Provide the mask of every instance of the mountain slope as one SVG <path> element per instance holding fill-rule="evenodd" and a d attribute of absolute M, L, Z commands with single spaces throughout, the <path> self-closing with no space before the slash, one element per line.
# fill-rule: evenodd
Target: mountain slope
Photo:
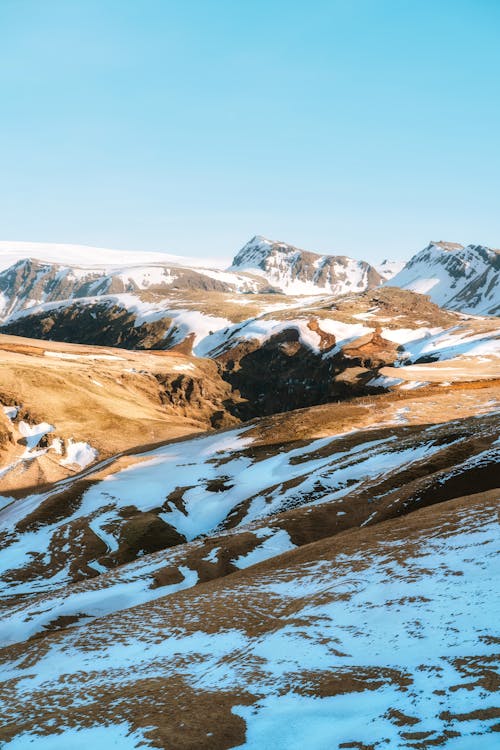
<path fill-rule="evenodd" d="M 500 340 L 499 319 L 465 319 L 456 313 L 440 309 L 422 295 L 392 287 L 383 287 L 341 297 L 279 298 L 269 295 L 244 295 L 244 304 L 233 294 L 190 292 L 170 293 L 166 296 L 151 293 L 106 295 L 60 303 L 49 303 L 20 313 L 0 329 L 10 334 L 70 342 L 79 340 L 86 344 L 172 351 L 214 359 L 221 376 L 231 386 L 234 398 L 233 415 L 243 419 L 370 393 L 379 386 L 385 387 L 387 379 L 378 380 L 384 368 L 423 364 L 434 361 L 456 361 L 453 378 L 472 379 L 494 375 Z M 481 368 L 471 365 L 481 359 Z M 389 377 L 400 379 L 397 372 Z"/>
<path fill-rule="evenodd" d="M 385 259 L 379 264 L 375 267 L 377 271 L 380 275 L 384 281 L 390 280 L 404 268 L 406 264 L 404 261 L 399 261 L 395 260 Z"/>
<path fill-rule="evenodd" d="M 83 298 L 148 290 L 163 294 L 177 290 L 190 291 L 243 293 L 264 291 L 268 285 L 264 280 L 241 274 L 223 272 L 219 270 L 162 265 L 155 263 L 113 267 L 70 266 L 24 258 L 0 273 L 0 320 L 15 317 L 17 313 L 41 304 Z"/>
<path fill-rule="evenodd" d="M 498 381 L 386 393 L 378 396 L 278 415 L 227 431 L 126 453 L 43 491 L 17 498 L 5 497 L 0 515 L 1 552 L 0 557 L 0 640 L 24 639 L 47 628 L 57 628 L 142 602 L 225 575 L 288 550 L 353 527 L 372 524 L 460 494 L 497 487 L 495 464 L 498 460 Z"/>
<path fill-rule="evenodd" d="M 382 278 L 374 267 L 363 261 L 354 260 L 345 256 L 322 255 L 300 249 L 282 242 L 275 242 L 260 236 L 254 236 L 236 255 L 229 270 L 234 271 L 246 271 L 263 275 L 274 285 L 287 294 L 309 294 L 326 293 L 338 295 L 349 292 L 358 292 L 377 286 L 382 282 Z"/>
<path fill-rule="evenodd" d="M 494 587 L 498 569 L 497 517 L 499 497 L 498 490 L 452 500 L 401 518 L 318 541 L 222 579 L 95 620 L 82 628 L 54 633 L 0 650 L 2 715 L 9 718 L 0 729 L 5 750 L 18 750 L 33 741 L 38 747 L 108 747 L 113 743 L 127 750 L 142 747 L 212 750 L 238 748 L 250 750 L 349 747 L 445 748 L 494 747 L 499 715 L 494 693 L 498 688 L 498 640 L 494 629 L 500 615 Z"/>
<path fill-rule="evenodd" d="M 470 245 L 466 247 L 455 243 L 439 242 L 431 242 L 428 246 L 414 256 L 399 273 L 389 280 L 386 284 L 428 295 L 437 305 L 467 313 L 482 315 L 497 315 L 500 311 L 500 252 L 478 245 Z"/>

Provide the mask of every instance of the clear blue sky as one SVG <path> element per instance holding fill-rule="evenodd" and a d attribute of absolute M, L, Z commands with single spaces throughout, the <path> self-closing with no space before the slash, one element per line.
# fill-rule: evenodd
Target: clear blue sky
<path fill-rule="evenodd" d="M 256 232 L 312 249 L 345 253 L 375 261 L 386 256 L 405 257 L 433 238 L 500 245 L 500 0 L 0 0 L 0 239 L 69 242 L 196 255 L 230 255 Z"/>

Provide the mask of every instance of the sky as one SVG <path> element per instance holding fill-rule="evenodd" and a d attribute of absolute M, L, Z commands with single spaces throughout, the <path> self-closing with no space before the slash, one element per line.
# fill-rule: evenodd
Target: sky
<path fill-rule="evenodd" d="M 155 250 L 200 257 L 231 256 L 256 233 L 319 252 L 343 253 L 375 262 L 387 257 L 406 259 L 433 239 L 500 246 L 500 1 L 494 0 L 61 0 L 0 0 L 0 239 L 74 243 L 129 249 Z"/>

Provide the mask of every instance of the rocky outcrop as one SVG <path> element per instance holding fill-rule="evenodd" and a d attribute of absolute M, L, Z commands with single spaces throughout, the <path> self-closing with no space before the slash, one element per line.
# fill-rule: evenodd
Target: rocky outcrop
<path fill-rule="evenodd" d="M 352 362 L 352 366 L 357 366 L 365 368 L 376 369 L 389 364 L 393 364 L 398 359 L 398 347 L 395 343 L 383 338 L 381 334 L 381 328 L 378 326 L 375 332 L 367 334 L 347 344 L 342 347 L 342 352 L 345 357 Z"/>
<path fill-rule="evenodd" d="M 115 268 L 101 267 L 91 268 L 51 263 L 29 258 L 20 260 L 10 267 L 0 272 L 0 320 L 4 320 L 34 306 L 61 301 L 145 291 L 156 292 L 163 295 L 173 290 L 230 293 L 260 292 L 269 289 L 266 281 L 257 277 L 206 270 L 156 264 L 139 265 L 140 259 L 138 254 L 138 265 Z"/>

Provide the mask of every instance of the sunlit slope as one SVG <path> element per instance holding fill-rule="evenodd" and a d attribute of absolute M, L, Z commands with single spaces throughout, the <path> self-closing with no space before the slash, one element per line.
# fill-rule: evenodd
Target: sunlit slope
<path fill-rule="evenodd" d="M 136 353 L 124 350 L 53 343 L 0 335 L 0 493 L 54 481 L 128 448 L 145 445 L 234 422 L 224 404 L 231 401 L 230 388 L 221 378 L 213 362 L 176 353 Z"/>

